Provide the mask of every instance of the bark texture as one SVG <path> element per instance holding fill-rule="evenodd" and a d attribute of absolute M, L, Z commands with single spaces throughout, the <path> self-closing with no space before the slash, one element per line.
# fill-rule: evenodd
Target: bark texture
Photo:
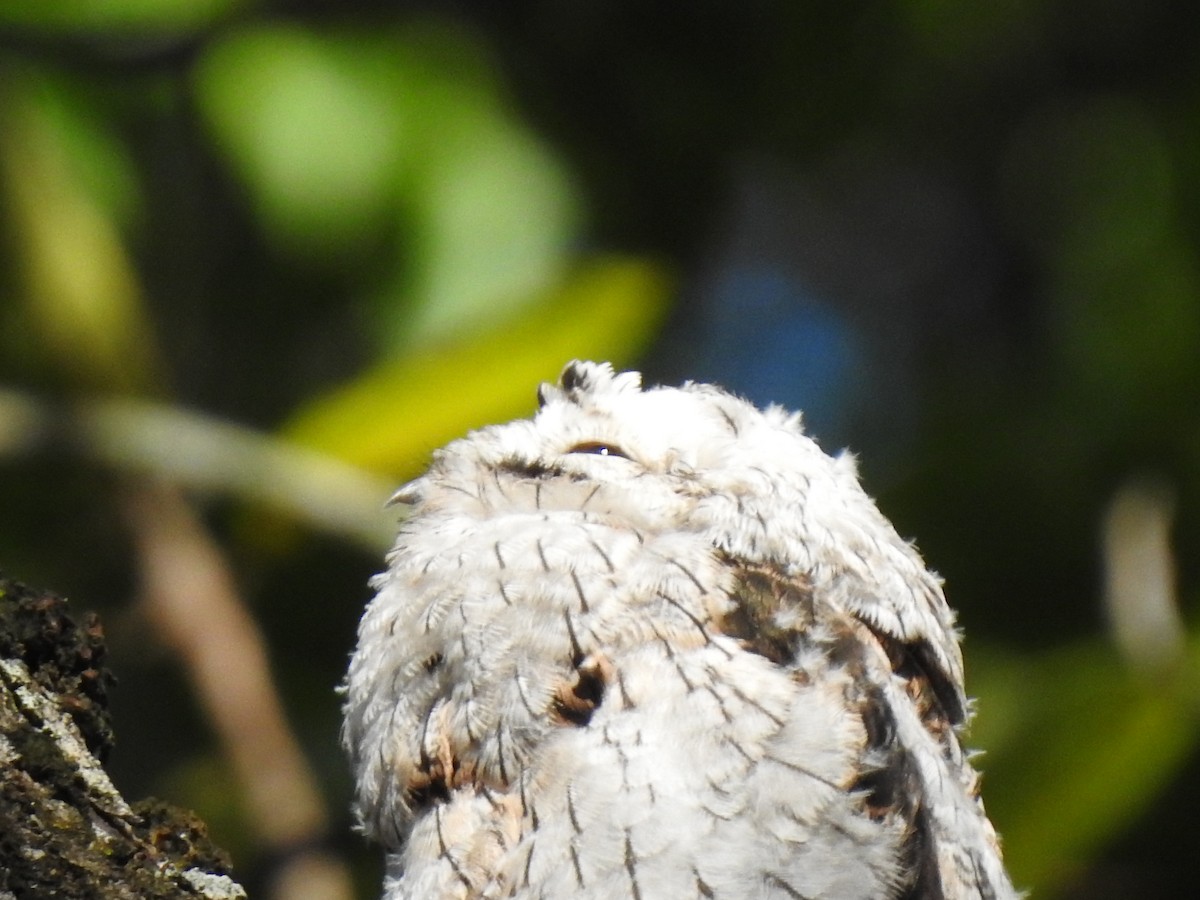
<path fill-rule="evenodd" d="M 191 814 L 154 799 L 128 804 L 112 784 L 102 764 L 114 740 L 106 697 L 114 679 L 104 665 L 105 651 L 101 626 L 93 614 L 74 621 L 63 598 L 0 577 L 0 900 L 11 898 L 171 898 L 245 898 L 245 891 L 230 877 L 228 857 L 210 842 L 204 823 Z"/>

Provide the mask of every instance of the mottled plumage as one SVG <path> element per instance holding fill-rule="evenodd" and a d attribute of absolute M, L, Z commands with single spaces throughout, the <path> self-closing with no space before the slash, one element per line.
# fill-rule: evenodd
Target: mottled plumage
<path fill-rule="evenodd" d="M 639 376 L 592 363 L 571 363 L 556 386 L 542 386 L 537 417 L 479 430 L 437 452 L 429 471 L 395 495 L 410 511 L 362 621 L 345 688 L 345 740 L 353 760 L 362 827 L 388 850 L 387 900 L 438 898 L 813 898 L 1013 898 L 959 735 L 967 713 L 957 635 L 938 581 L 861 490 L 850 456 L 828 457 L 803 433 L 799 417 L 774 407 L 763 411 L 710 385 L 642 390 Z"/>

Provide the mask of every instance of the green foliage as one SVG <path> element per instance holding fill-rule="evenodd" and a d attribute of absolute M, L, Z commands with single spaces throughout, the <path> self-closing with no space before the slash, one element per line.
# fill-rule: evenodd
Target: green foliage
<path fill-rule="evenodd" d="M 971 737 L 988 751 L 981 764 L 986 773 L 986 806 L 1001 834 L 1014 881 L 1049 895 L 1080 873 L 1105 844 L 1137 821 L 1194 749 L 1200 736 L 1200 658 L 1195 652 L 1174 668 L 1142 674 L 1125 665 L 1104 641 L 1076 642 L 1035 656 L 972 647 L 972 683 L 982 711 Z"/>
<path fill-rule="evenodd" d="M 563 285 L 518 317 L 481 335 L 388 361 L 366 372 L 352 383 L 313 399 L 287 426 L 284 433 L 297 442 L 322 450 L 369 469 L 402 477 L 416 472 L 435 448 L 475 427 L 529 413 L 533 406 L 532 386 L 554 375 L 562 360 L 594 357 L 626 362 L 645 346 L 664 313 L 669 285 L 659 268 L 634 260 L 614 258 L 592 261 L 569 276 Z"/>
<path fill-rule="evenodd" d="M 198 103 L 216 143 L 246 187 L 265 230 L 291 258 L 301 263 L 315 252 L 335 260 L 372 232 L 384 228 L 396 205 L 398 184 L 404 171 L 407 116 L 399 101 L 404 88 L 402 47 L 371 36 L 329 36 L 291 26 L 250 27 L 229 33 L 208 48 L 194 73 Z"/>
<path fill-rule="evenodd" d="M 569 246 L 577 238 L 578 200 L 561 162 L 508 110 L 481 48 L 464 34 L 430 26 L 370 32 L 320 33 L 295 27 L 273 26 L 236 31 L 209 49 L 197 71 L 198 98 L 216 140 L 244 182 L 269 237 L 296 265 L 345 264 L 375 234 L 397 232 L 404 238 L 404 256 L 380 274 L 371 291 L 381 350 L 395 349 L 504 319 L 505 311 L 527 304 L 563 275 Z"/>
<path fill-rule="evenodd" d="M 242 7 L 251 5 L 250 0 L 7 0 L 0 10 L 0 24 L 19 25 L 40 31 L 71 34 L 88 33 L 103 35 L 131 31 L 140 32 L 153 31 L 158 33 L 182 31 L 211 24 Z"/>
<path fill-rule="evenodd" d="M 67 378 L 83 385 L 132 389 L 146 385 L 153 366 L 153 348 L 137 278 L 120 232 L 120 222 L 136 201 L 129 161 L 105 124 L 83 109 L 79 96 L 59 79 L 33 76 L 15 76 L 0 87 L 5 102 L 0 114 L 0 163 L 16 254 L 16 267 L 24 281 L 21 331 L 32 330 Z"/>

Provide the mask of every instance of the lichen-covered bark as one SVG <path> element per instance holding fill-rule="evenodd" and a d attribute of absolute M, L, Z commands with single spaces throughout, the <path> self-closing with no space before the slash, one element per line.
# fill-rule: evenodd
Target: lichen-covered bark
<path fill-rule="evenodd" d="M 30 589 L 0 576 L 0 898 L 138 898 L 240 898 L 245 892 L 229 876 L 229 859 L 209 841 L 204 824 L 190 814 L 154 800 L 129 805 L 118 793 L 101 764 L 113 740 L 106 697 L 112 678 L 104 666 L 103 632 L 93 615 L 78 624 L 68 615 L 66 602 L 53 594 Z"/>

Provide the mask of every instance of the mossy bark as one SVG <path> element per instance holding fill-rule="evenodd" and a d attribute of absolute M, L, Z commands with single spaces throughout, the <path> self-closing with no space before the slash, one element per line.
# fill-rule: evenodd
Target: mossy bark
<path fill-rule="evenodd" d="M 113 785 L 101 764 L 114 740 L 106 700 L 113 679 L 105 667 L 103 635 L 96 617 L 88 615 L 78 624 L 68 613 L 66 601 L 48 592 L 35 590 L 0 576 L 0 899 L 49 897 L 94 900 L 148 898 L 245 898 L 244 890 L 230 877 L 228 858 L 209 841 L 204 824 L 191 814 L 154 800 L 128 804 Z"/>

